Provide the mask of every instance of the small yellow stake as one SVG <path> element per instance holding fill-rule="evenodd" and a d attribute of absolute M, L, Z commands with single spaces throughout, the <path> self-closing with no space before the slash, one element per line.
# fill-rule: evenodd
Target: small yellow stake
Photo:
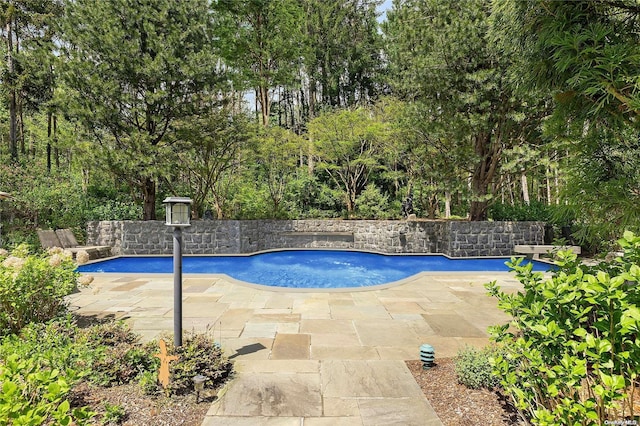
<path fill-rule="evenodd" d="M 168 388 L 170 375 L 169 372 L 169 362 L 177 360 L 180 358 L 177 356 L 169 356 L 167 353 L 166 344 L 164 340 L 160 339 L 159 342 L 160 350 L 160 354 L 154 354 L 154 356 L 160 359 L 161 363 L 158 375 L 159 380 L 164 389 Z"/>

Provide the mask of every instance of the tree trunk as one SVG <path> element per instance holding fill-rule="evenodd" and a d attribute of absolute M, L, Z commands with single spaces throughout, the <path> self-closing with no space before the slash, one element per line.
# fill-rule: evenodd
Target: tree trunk
<path fill-rule="evenodd" d="M 22 103 L 21 99 L 16 99 L 17 116 L 17 121 L 19 125 L 18 127 L 19 131 L 17 137 L 20 141 L 20 152 L 23 157 L 26 156 L 25 136 L 24 127 L 24 123 Z"/>
<path fill-rule="evenodd" d="M 500 153 L 501 149 L 498 143 L 492 142 L 492 137 L 491 130 L 474 136 L 474 144 L 475 152 L 479 159 L 471 178 L 471 186 L 472 196 L 476 199 L 471 202 L 469 216 L 469 221 L 483 221 L 488 219 L 488 203 L 491 195 L 490 186 L 496 172 L 499 161 Z"/>
<path fill-rule="evenodd" d="M 445 218 L 447 218 L 447 219 L 451 217 L 451 192 L 449 191 L 445 191 Z"/>
<path fill-rule="evenodd" d="M 268 89 L 266 86 L 259 86 L 259 92 L 261 111 L 262 123 L 265 128 L 269 125 L 270 105 L 270 101 L 269 98 Z"/>
<path fill-rule="evenodd" d="M 523 171 L 521 174 L 521 180 L 522 194 L 523 200 L 526 205 L 530 205 L 530 198 L 529 194 L 528 183 L 526 175 Z"/>
<path fill-rule="evenodd" d="M 152 178 L 148 177 L 144 179 L 143 186 L 143 195 L 144 199 L 143 210 L 143 220 L 156 220 L 155 204 L 156 198 L 156 186 L 155 182 Z"/>
<path fill-rule="evenodd" d="M 47 172 L 50 173 L 51 171 L 51 163 L 52 147 L 51 143 L 52 133 L 52 112 L 48 110 L 47 115 L 47 137 L 46 156 Z"/>
<path fill-rule="evenodd" d="M 13 81 L 11 81 L 9 92 L 9 148 L 12 161 L 17 162 L 18 160 L 17 131 L 17 96 Z M 7 70 L 12 80 L 14 79 L 15 68 L 13 58 L 13 40 L 12 19 L 10 16 L 6 23 L 7 43 Z"/>

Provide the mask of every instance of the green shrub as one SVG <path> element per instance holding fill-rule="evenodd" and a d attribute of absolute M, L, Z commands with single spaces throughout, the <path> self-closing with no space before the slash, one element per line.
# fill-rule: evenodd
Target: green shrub
<path fill-rule="evenodd" d="M 145 395 L 157 395 L 160 391 L 158 384 L 158 371 L 143 371 L 139 376 L 138 382 L 140 387 L 142 391 Z"/>
<path fill-rule="evenodd" d="M 388 196 L 383 194 L 378 187 L 373 184 L 369 184 L 361 193 L 356 200 L 355 204 L 357 216 L 363 219 L 387 219 L 391 216 L 387 209 L 389 203 Z"/>
<path fill-rule="evenodd" d="M 214 389 L 218 387 L 230 377 L 233 367 L 231 363 L 223 354 L 222 350 L 208 334 L 189 333 L 184 337 L 182 346 L 177 348 L 171 343 L 167 343 L 168 354 L 180 356 L 178 360 L 170 365 L 171 377 L 169 389 L 172 394 L 184 394 L 194 391 L 193 377 L 200 374 L 206 377 L 205 388 Z"/>
<path fill-rule="evenodd" d="M 495 221 L 534 221 L 551 222 L 553 218 L 553 207 L 537 201 L 531 201 L 530 204 L 518 204 L 514 205 L 505 203 L 494 203 L 489 208 L 489 217 Z"/>
<path fill-rule="evenodd" d="M 66 303 L 64 299 L 76 286 L 79 274 L 75 272 L 75 265 L 70 257 L 62 253 L 55 253 L 43 255 L 30 255 L 26 246 L 22 245 L 17 247 L 12 253 L 4 258 L 0 264 L 0 334 L 16 333 L 23 327 L 32 322 L 45 322 L 65 311 Z"/>
<path fill-rule="evenodd" d="M 92 220 L 140 220 L 143 215 L 142 208 L 140 205 L 133 202 L 126 202 L 114 200 L 97 200 L 98 204 L 87 212 L 87 219 Z"/>
<path fill-rule="evenodd" d="M 469 388 L 476 389 L 483 388 L 492 389 L 499 385 L 499 377 L 494 374 L 490 359 L 498 355 L 498 349 L 494 346 L 489 346 L 483 349 L 479 349 L 469 346 L 467 346 L 459 351 L 455 359 L 455 370 L 459 382 Z"/>
<path fill-rule="evenodd" d="M 0 346 L 0 360 L 8 358 L 11 354 L 16 354 L 25 359 L 31 358 L 36 359 L 41 369 L 56 369 L 62 372 L 70 382 L 74 382 L 88 375 L 88 367 L 90 363 L 91 355 L 86 345 L 77 340 L 77 327 L 69 316 L 44 323 L 31 323 L 20 330 L 19 334 L 13 334 L 3 337 Z"/>
<path fill-rule="evenodd" d="M 7 419 L 9 424 L 31 425 L 52 424 L 67 425 L 73 423 L 79 425 L 86 424 L 94 414 L 84 407 L 72 409 L 67 398 L 71 384 L 58 369 L 42 369 L 36 358 L 22 358 L 17 354 L 12 354 L 0 364 L 0 382 L 2 386 L 2 392 L 0 392 L 0 419 Z"/>
<path fill-rule="evenodd" d="M 505 355 L 495 357 L 493 364 L 505 390 L 512 398 L 517 408 L 537 424 L 571 424 L 594 425 L 634 416 L 631 390 L 639 385 L 640 361 L 640 307 L 640 289 L 638 285 L 640 278 L 640 238 L 627 231 L 619 242 L 625 253 L 609 265 L 583 266 L 571 252 L 559 252 L 557 260 L 558 268 L 549 278 L 539 272 L 532 272 L 532 264 L 524 265 L 521 259 L 512 259 L 511 266 L 525 291 L 512 294 L 502 292 L 495 282 L 486 284 L 490 294 L 498 298 L 500 308 L 513 317 L 512 323 L 492 328 L 493 338 L 505 346 Z"/>
<path fill-rule="evenodd" d="M 143 372 L 155 370 L 158 364 L 157 359 L 153 357 L 151 345 L 142 345 L 139 341 L 139 336 L 131 331 L 128 325 L 120 321 L 109 321 L 91 327 L 80 332 L 93 352 L 90 365 L 91 371 L 91 379 L 94 383 L 104 386 L 111 386 L 129 383 L 138 378 Z"/>
<path fill-rule="evenodd" d="M 84 347 L 75 342 L 75 325 L 67 318 L 60 321 L 52 321 L 46 324 L 32 323 L 24 327 L 18 335 L 8 335 L 3 338 L 0 345 L 0 385 L 3 389 L 0 393 L 0 425 L 7 418 L 9 424 L 26 424 L 30 425 L 51 424 L 84 424 L 95 415 L 85 407 L 72 407 L 68 398 L 69 388 L 88 373 L 86 360 L 91 357 Z"/>
<path fill-rule="evenodd" d="M 111 404 L 108 402 L 103 403 L 104 411 L 102 422 L 103 425 L 117 424 L 121 424 L 125 419 L 127 415 L 125 409 L 121 405 L 115 404 Z"/>

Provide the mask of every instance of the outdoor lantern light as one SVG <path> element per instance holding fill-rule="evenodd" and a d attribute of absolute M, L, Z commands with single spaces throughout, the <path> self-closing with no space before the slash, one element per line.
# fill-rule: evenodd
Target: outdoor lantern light
<path fill-rule="evenodd" d="M 423 369 L 426 370 L 432 368 L 435 364 L 435 350 L 430 344 L 424 344 L 420 346 L 420 359 L 423 365 Z"/>
<path fill-rule="evenodd" d="M 191 206 L 192 200 L 184 197 L 168 197 L 163 201 L 166 207 L 166 225 L 174 227 L 173 236 L 173 261 L 174 283 L 174 345 L 178 347 L 182 346 L 182 228 L 190 226 Z"/>
<path fill-rule="evenodd" d="M 196 403 L 199 402 L 199 397 L 200 393 L 204 390 L 204 386 L 206 379 L 206 377 L 202 375 L 198 374 L 192 378 L 194 385 L 196 393 Z"/>
<path fill-rule="evenodd" d="M 184 197 L 168 197 L 163 202 L 166 206 L 166 225 L 168 226 L 181 227 L 190 226 L 191 212 L 191 206 L 192 200 Z"/>

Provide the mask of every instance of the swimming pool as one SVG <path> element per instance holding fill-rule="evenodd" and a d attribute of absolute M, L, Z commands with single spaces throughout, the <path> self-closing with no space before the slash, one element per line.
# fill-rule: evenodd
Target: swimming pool
<path fill-rule="evenodd" d="M 300 288 L 348 288 L 378 285 L 397 281 L 425 271 L 470 272 L 505 272 L 509 270 L 505 263 L 508 258 L 451 258 L 441 255 L 391 255 L 354 251 L 328 250 L 284 250 L 245 255 L 187 256 L 183 257 L 183 274 L 226 274 L 235 279 L 251 283 L 277 287 Z M 121 257 L 78 266 L 78 272 L 95 273 L 107 272 L 118 273 L 173 273 L 173 259 L 169 256 L 137 256 L 133 257 Z M 533 261 L 535 271 L 547 271 L 552 266 L 546 263 Z"/>

